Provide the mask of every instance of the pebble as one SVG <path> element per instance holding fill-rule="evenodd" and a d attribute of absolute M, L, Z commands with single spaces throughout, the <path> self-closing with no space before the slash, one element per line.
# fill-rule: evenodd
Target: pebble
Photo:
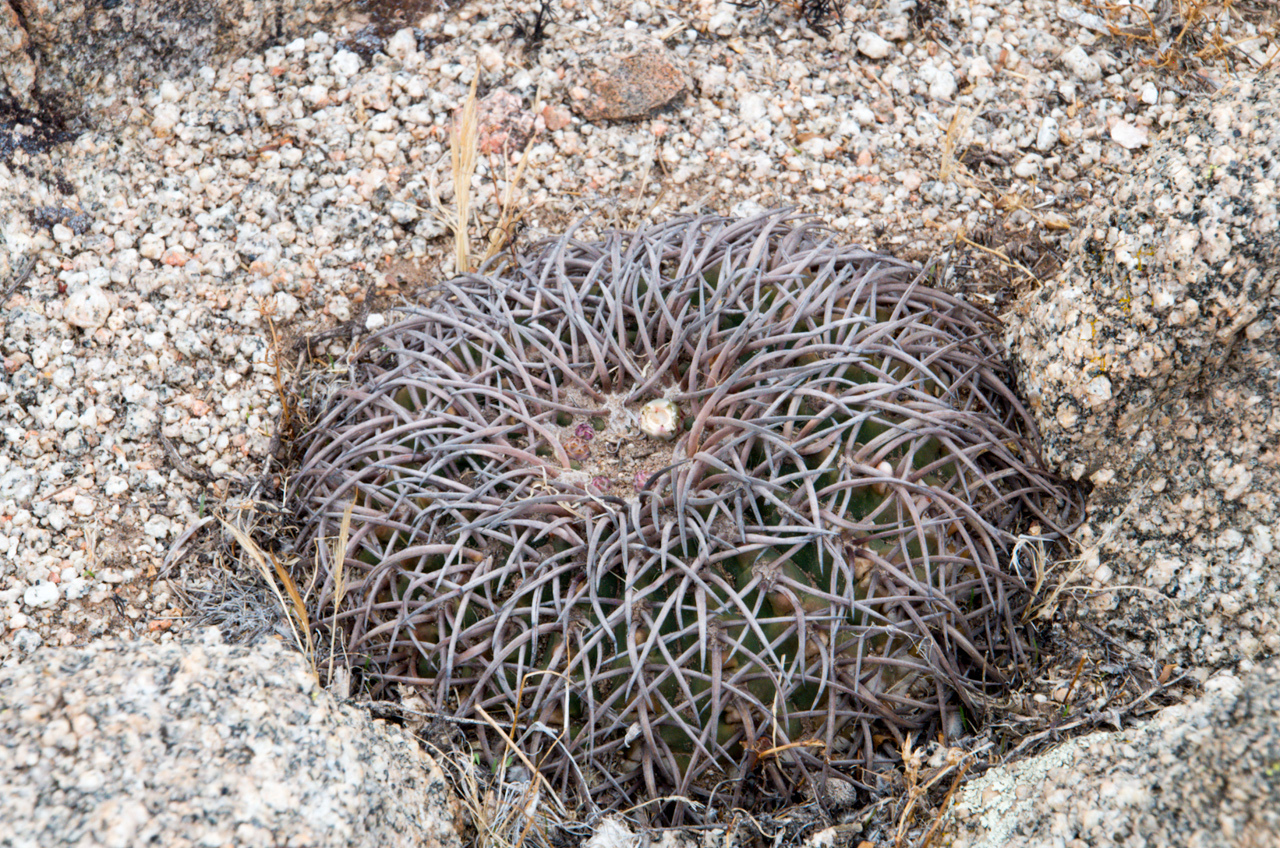
<path fill-rule="evenodd" d="M 1136 126 L 1122 120 L 1115 122 L 1110 131 L 1110 136 L 1116 143 L 1128 150 L 1133 150 L 1145 146 L 1149 143 L 1149 133 L 1146 128 Z"/>
<path fill-rule="evenodd" d="M 622 31 L 604 34 L 600 41 L 587 47 L 579 57 L 581 64 L 593 66 L 585 78 L 586 96 L 579 98 L 576 104 L 583 117 L 592 122 L 643 118 L 666 106 L 686 91 L 688 83 L 680 62 L 673 52 L 656 39 L 638 36 L 631 32 Z"/>
<path fill-rule="evenodd" d="M 1089 83 L 1098 82 L 1102 77 L 1101 66 L 1081 46 L 1077 45 L 1062 53 L 1061 63 L 1075 76 L 1083 82 Z"/>
<path fill-rule="evenodd" d="M 34 630 L 23 628 L 14 633 L 12 637 L 12 643 L 21 655 L 29 655 L 41 646 L 43 641 L 42 637 Z"/>
<path fill-rule="evenodd" d="M 330 72 L 340 78 L 344 77 L 348 78 L 356 75 L 360 70 L 362 65 L 360 57 L 356 53 L 346 50 L 339 50 L 335 54 L 329 64 Z"/>
<path fill-rule="evenodd" d="M 112 310 L 110 299 L 98 287 L 87 286 L 67 297 L 63 307 L 63 317 L 69 324 L 86 329 L 97 329 L 105 324 Z"/>
<path fill-rule="evenodd" d="M 739 118 L 745 125 L 752 126 L 766 118 L 768 113 L 767 104 L 763 97 L 755 93 L 747 93 L 739 100 L 738 107 Z"/>
<path fill-rule="evenodd" d="M 478 149 L 481 154 L 505 153 L 520 155 L 535 130 L 535 115 L 524 109 L 521 97 L 503 89 L 496 89 L 478 101 L 476 115 L 478 130 Z M 392 142 L 393 153 L 396 148 Z"/>
<path fill-rule="evenodd" d="M 894 44 L 886 39 L 874 33 L 868 32 L 862 32 L 857 37 L 856 45 L 858 52 L 870 59 L 878 60 L 888 57 L 895 49 Z"/>
<path fill-rule="evenodd" d="M 950 101 L 954 96 L 957 90 L 957 83 L 954 75 L 950 71 L 941 70 L 936 73 L 929 87 L 929 95 L 932 99 L 942 101 Z"/>
<path fill-rule="evenodd" d="M 82 577 L 73 577 L 64 584 L 63 589 L 63 594 L 68 601 L 73 601 L 78 600 L 86 596 L 90 591 L 92 584 L 89 580 Z"/>
<path fill-rule="evenodd" d="M 1035 143 L 1036 149 L 1043 153 L 1049 152 L 1059 141 L 1059 123 L 1052 115 L 1046 115 L 1040 124 Z"/>
<path fill-rule="evenodd" d="M 1026 154 L 1018 160 L 1013 169 L 1013 173 L 1020 178 L 1027 179 L 1033 178 L 1039 174 L 1045 158 L 1037 154 Z"/>
<path fill-rule="evenodd" d="M 58 585 L 49 581 L 41 581 L 27 588 L 23 595 L 23 602 L 26 606 L 37 609 L 49 607 L 57 602 L 60 594 Z"/>

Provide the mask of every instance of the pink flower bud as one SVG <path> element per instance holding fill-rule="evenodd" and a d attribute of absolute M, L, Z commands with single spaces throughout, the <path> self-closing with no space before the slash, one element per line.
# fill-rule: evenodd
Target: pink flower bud
<path fill-rule="evenodd" d="M 586 441 L 576 436 L 571 436 L 564 439 L 562 443 L 566 453 L 571 460 L 580 461 L 584 461 L 590 457 L 590 448 Z"/>

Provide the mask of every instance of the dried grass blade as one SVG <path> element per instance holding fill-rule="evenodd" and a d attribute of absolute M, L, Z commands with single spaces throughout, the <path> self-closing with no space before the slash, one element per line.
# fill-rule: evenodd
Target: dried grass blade
<path fill-rule="evenodd" d="M 220 518 L 220 522 L 250 557 L 276 596 L 294 637 L 294 642 L 307 659 L 313 675 L 318 680 L 313 647 L 306 608 L 291 577 L 275 557 L 263 551 L 249 535 L 232 523 Z M 292 606 L 286 602 L 276 581 L 276 576 L 284 584 L 292 602 Z M 268 556 L 272 561 L 274 568 L 268 565 Z"/>

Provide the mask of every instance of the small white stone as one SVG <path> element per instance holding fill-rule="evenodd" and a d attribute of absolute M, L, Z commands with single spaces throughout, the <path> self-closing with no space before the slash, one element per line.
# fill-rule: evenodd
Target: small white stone
<path fill-rule="evenodd" d="M 348 321 L 352 317 L 350 300 L 343 295 L 336 295 L 331 298 L 328 304 L 328 311 L 337 321 Z"/>
<path fill-rule="evenodd" d="M 41 636 L 33 630 L 27 629 L 21 629 L 16 632 L 13 637 L 13 643 L 20 653 L 25 654 L 29 654 L 35 650 L 42 644 L 43 640 Z"/>
<path fill-rule="evenodd" d="M 1016 176 L 1026 179 L 1029 179 L 1039 174 L 1044 160 L 1043 157 L 1037 154 L 1027 154 L 1020 159 L 1015 165 L 1013 170 Z"/>
<path fill-rule="evenodd" d="M 891 0 L 886 11 L 891 17 L 878 23 L 877 30 L 882 37 L 892 42 L 905 41 L 910 37 L 911 25 L 906 15 L 902 13 L 901 3 L 896 0 Z"/>
<path fill-rule="evenodd" d="M 731 35 L 735 24 L 740 16 L 735 9 L 727 4 L 722 3 L 706 24 L 708 31 L 722 37 Z"/>
<path fill-rule="evenodd" d="M 1143 103 L 1149 105 L 1156 105 L 1159 99 L 1159 91 L 1153 83 L 1148 82 L 1143 85 L 1140 96 Z"/>
<path fill-rule="evenodd" d="M 929 87 L 929 95 L 932 99 L 942 101 L 950 101 L 954 96 L 957 90 L 957 84 L 954 75 L 948 71 L 943 70 L 937 72 Z"/>
<path fill-rule="evenodd" d="M 160 515 L 153 515 L 144 523 L 143 530 L 146 535 L 156 539 L 162 539 L 169 535 L 171 528 L 171 522 L 167 517 Z"/>
<path fill-rule="evenodd" d="M 318 84 L 303 86 L 299 91 L 303 99 L 310 105 L 316 107 L 320 107 L 328 105 L 329 101 L 329 93 L 327 88 Z"/>
<path fill-rule="evenodd" d="M 1046 153 L 1059 142 L 1059 127 L 1057 119 L 1047 114 L 1042 120 L 1035 143 L 1036 149 L 1042 153 Z"/>
<path fill-rule="evenodd" d="M 95 506 L 94 502 L 90 497 L 83 495 L 78 495 L 73 498 L 71 508 L 74 513 L 81 516 L 90 516 L 95 510 Z"/>
<path fill-rule="evenodd" d="M 1149 133 L 1146 128 L 1136 126 L 1122 120 L 1117 122 L 1111 129 L 1111 138 L 1124 148 L 1131 150 L 1147 145 L 1149 141 Z"/>
<path fill-rule="evenodd" d="M 763 97 L 754 93 L 746 93 L 739 101 L 739 117 L 742 122 L 749 126 L 767 117 L 767 105 Z"/>
<path fill-rule="evenodd" d="M 401 200 L 392 200 L 387 206 L 387 212 L 396 223 L 406 225 L 414 222 L 418 220 L 420 215 L 416 207 L 413 205 Z"/>
<path fill-rule="evenodd" d="M 1061 59 L 1064 66 L 1075 76 L 1082 81 L 1087 83 L 1096 82 L 1101 79 L 1102 74 L 1100 65 L 1080 46 L 1076 45 L 1062 54 Z"/>
<path fill-rule="evenodd" d="M 863 32 L 857 36 L 857 50 L 865 56 L 872 59 L 882 59 L 890 55 L 894 49 L 893 43 L 873 33 Z"/>
<path fill-rule="evenodd" d="M 417 52 L 417 43 L 412 29 L 406 28 L 397 31 L 386 43 L 384 48 L 387 55 L 402 61 Z"/>
<path fill-rule="evenodd" d="M 62 532 L 69 525 L 69 518 L 64 507 L 59 505 L 50 509 L 44 519 L 48 526 L 56 533 Z"/>
<path fill-rule="evenodd" d="M 278 320 L 290 320 L 296 315 L 300 308 L 300 304 L 297 298 L 288 292 L 277 292 L 274 296 L 275 315 Z"/>
<path fill-rule="evenodd" d="M 338 50 L 329 62 L 330 72 L 339 77 L 350 77 L 358 73 L 361 69 L 362 63 L 360 57 L 353 52 L 346 50 Z"/>
<path fill-rule="evenodd" d="M 155 110 L 151 124 L 152 131 L 158 136 L 168 136 L 180 120 L 181 114 L 179 107 L 173 103 L 162 103 Z"/>
<path fill-rule="evenodd" d="M 1229 528 L 1220 534 L 1217 544 L 1220 549 L 1229 550 L 1233 550 L 1241 546 L 1245 541 L 1244 536 L 1241 531 L 1235 528 Z"/>
<path fill-rule="evenodd" d="M 502 53 L 494 48 L 492 45 L 485 44 L 480 47 L 477 56 L 480 64 L 483 69 L 491 73 L 498 71 L 502 68 L 504 62 Z"/>
<path fill-rule="evenodd" d="M 367 330 L 372 331 L 379 329 L 386 324 L 386 319 L 384 315 L 380 313 L 373 313 L 368 315 L 365 322 L 365 326 Z"/>
<path fill-rule="evenodd" d="M 867 106 L 860 104 L 853 106 L 849 113 L 856 121 L 860 127 L 870 127 L 875 125 L 877 121 L 875 112 Z"/>
<path fill-rule="evenodd" d="M 82 577 L 75 577 L 65 582 L 64 587 L 64 593 L 67 600 L 77 600 L 88 594 L 91 585 L 90 581 Z"/>
<path fill-rule="evenodd" d="M 128 490 L 129 485 L 126 479 L 117 475 L 111 475 L 104 484 L 104 492 L 109 496 L 113 497 L 122 493 Z"/>
<path fill-rule="evenodd" d="M 86 329 L 97 329 L 105 324 L 112 308 L 110 300 L 100 288 L 88 286 L 68 296 L 63 307 L 63 318 L 68 323 Z"/>
<path fill-rule="evenodd" d="M 176 85 L 171 81 L 164 81 L 159 85 L 158 92 L 162 100 L 166 102 L 177 102 L 180 98 L 180 94 Z"/>
<path fill-rule="evenodd" d="M 23 601 L 26 606 L 34 608 L 44 608 L 54 605 L 59 599 L 60 594 L 58 585 L 49 581 L 40 581 L 27 589 L 23 595 Z"/>

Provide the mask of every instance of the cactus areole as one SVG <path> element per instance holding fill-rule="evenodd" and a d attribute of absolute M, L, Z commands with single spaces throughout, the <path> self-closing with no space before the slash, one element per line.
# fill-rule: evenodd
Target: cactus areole
<path fill-rule="evenodd" d="M 946 734 L 982 718 L 986 702 L 1026 666 L 1020 622 L 1031 594 L 1009 559 L 1021 533 L 1054 539 L 1078 521 L 1077 496 L 1041 467 L 1033 422 L 1008 386 L 995 319 L 962 300 L 928 286 L 920 267 L 838 243 L 821 227 L 783 212 L 746 219 L 692 218 L 585 242 L 569 235 L 536 244 L 498 266 L 445 282 L 427 304 L 368 338 L 345 378 L 317 401 L 289 493 L 302 514 L 301 562 L 315 568 L 312 614 L 375 697 L 395 697 L 398 683 L 417 688 L 441 713 L 498 721 L 559 795 L 589 809 L 637 808 L 656 822 L 697 822 L 716 807 L 786 805 L 836 780 L 855 790 L 889 762 L 907 733 Z M 496 762 L 510 753 L 497 733 L 476 731 L 477 752 Z"/>

